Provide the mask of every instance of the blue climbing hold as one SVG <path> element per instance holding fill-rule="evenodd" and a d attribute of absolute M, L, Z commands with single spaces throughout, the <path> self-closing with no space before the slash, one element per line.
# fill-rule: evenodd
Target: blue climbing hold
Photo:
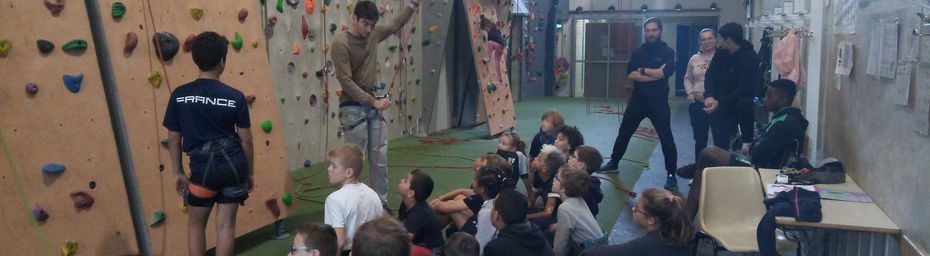
<path fill-rule="evenodd" d="M 380 86 L 380 89 L 385 89 L 387 85 L 386 84 L 386 83 L 382 81 L 379 86 Z"/>
<path fill-rule="evenodd" d="M 64 165 L 56 163 L 50 163 L 43 166 L 42 169 L 43 172 L 49 174 L 59 174 L 65 171 L 66 167 Z"/>
<path fill-rule="evenodd" d="M 79 74 L 75 76 L 69 75 L 64 75 L 63 78 L 64 83 L 67 89 L 73 93 L 77 93 L 80 91 L 83 78 L 83 74 Z"/>
<path fill-rule="evenodd" d="M 309 160 L 305 160 L 303 164 L 304 167 L 310 167 L 312 164 L 313 163 Z"/>

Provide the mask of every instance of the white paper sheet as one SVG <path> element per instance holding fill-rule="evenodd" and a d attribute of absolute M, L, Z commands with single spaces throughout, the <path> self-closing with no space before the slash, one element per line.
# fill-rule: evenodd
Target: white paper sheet
<path fill-rule="evenodd" d="M 872 25 L 871 34 L 869 38 L 869 47 L 866 74 L 874 76 L 878 76 L 879 72 L 879 68 L 881 56 L 881 42 L 884 35 L 882 30 L 883 26 L 880 25 L 883 20 L 879 20 L 878 22 L 873 22 Z"/>
<path fill-rule="evenodd" d="M 882 26 L 883 33 L 881 51 L 881 62 L 879 68 L 880 76 L 884 78 L 894 78 L 897 71 L 898 53 L 898 38 L 899 28 L 898 24 L 893 21 L 886 21 Z"/>
<path fill-rule="evenodd" d="M 918 79 L 915 98 L 916 106 L 915 115 L 917 127 L 917 133 L 925 136 L 930 135 L 930 65 L 926 64 L 920 64 L 918 70 Z"/>
<path fill-rule="evenodd" d="M 838 45 L 836 61 L 836 69 L 835 73 L 839 75 L 845 76 L 849 76 L 853 67 L 854 62 L 853 57 L 854 50 L 854 46 L 851 42 L 847 41 L 841 41 Z"/>
<path fill-rule="evenodd" d="M 908 101 L 910 88 L 911 74 L 911 64 L 903 63 L 898 65 L 897 74 L 892 92 L 892 100 L 895 104 L 904 106 L 908 105 Z"/>
<path fill-rule="evenodd" d="M 836 0 L 833 6 L 834 10 L 833 9 L 834 18 L 833 22 L 835 34 L 855 34 L 855 30 L 859 0 Z M 817 4 L 818 0 L 811 4 Z"/>

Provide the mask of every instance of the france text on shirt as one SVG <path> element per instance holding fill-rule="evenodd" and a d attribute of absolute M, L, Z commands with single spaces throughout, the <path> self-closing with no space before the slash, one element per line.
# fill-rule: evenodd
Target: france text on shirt
<path fill-rule="evenodd" d="M 177 97 L 175 102 L 182 103 L 196 103 L 234 108 L 236 108 L 236 101 L 234 100 L 219 98 L 214 98 L 199 96 L 186 96 L 182 97 Z"/>

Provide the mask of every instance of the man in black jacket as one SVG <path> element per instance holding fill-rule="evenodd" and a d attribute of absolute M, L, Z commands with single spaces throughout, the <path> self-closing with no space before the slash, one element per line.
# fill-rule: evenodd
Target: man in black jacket
<path fill-rule="evenodd" d="M 719 28 L 719 33 L 721 40 L 721 49 L 716 52 L 707 71 L 705 81 L 705 111 L 711 114 L 711 126 L 715 146 L 730 150 L 730 140 L 735 133 L 738 125 L 741 132 L 740 140 L 746 149 L 753 140 L 753 99 L 761 89 L 761 75 L 759 69 L 759 59 L 751 43 L 743 38 L 743 27 L 736 23 L 728 23 Z"/>
<path fill-rule="evenodd" d="M 624 155 L 631 138 L 644 118 L 649 118 L 658 134 L 664 156 L 667 173 L 667 180 L 665 188 L 672 190 L 677 189 L 677 181 L 674 175 L 674 171 L 677 167 L 677 152 L 670 126 L 670 110 L 668 102 L 669 87 L 668 81 L 675 69 L 675 53 L 666 43 L 661 40 L 662 22 L 658 19 L 653 17 L 646 20 L 643 26 L 646 42 L 631 53 L 630 60 L 627 70 L 629 79 L 633 81 L 633 93 L 632 98 L 624 113 L 610 159 L 600 170 L 609 171 L 617 170 L 619 162 Z"/>
<path fill-rule="evenodd" d="M 757 167 L 764 168 L 781 168 L 788 156 L 796 156 L 801 153 L 805 142 L 805 134 L 808 122 L 802 114 L 800 109 L 791 106 L 796 94 L 797 86 L 792 80 L 780 79 L 771 83 L 763 101 L 766 109 L 775 113 L 773 118 L 765 128 L 761 131 L 761 135 L 752 144 L 749 151 L 752 164 Z"/>

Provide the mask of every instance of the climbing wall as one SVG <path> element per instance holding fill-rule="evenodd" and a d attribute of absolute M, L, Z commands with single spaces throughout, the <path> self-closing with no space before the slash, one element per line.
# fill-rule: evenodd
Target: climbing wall
<path fill-rule="evenodd" d="M 40 0 L 29 3 L 1 1 L 0 16 L 12 18 L 0 25 L 0 38 L 10 37 L 16 47 L 5 57 L 0 57 L 4 67 L 0 72 L 4 85 L 0 92 L 0 99 L 11 104 L 0 108 L 0 128 L 5 139 L 3 164 L 0 168 L 2 194 L 0 198 L 4 228 L 11 227 L 13 231 L 0 236 L 0 248 L 15 248 L 11 255 L 54 254 L 65 240 L 73 240 L 79 243 L 78 255 L 115 255 L 137 254 L 132 225 L 101 84 L 85 9 L 81 2 L 70 0 L 59 16 L 51 15 Z M 124 15 L 118 19 L 112 16 L 111 9 L 116 1 L 99 2 L 133 158 L 144 211 L 148 222 L 157 221 L 156 215 L 167 216 L 161 221 L 148 229 L 155 255 L 173 254 L 186 248 L 187 215 L 181 206 L 182 198 L 176 195 L 170 157 L 163 141 L 168 131 L 161 126 L 170 91 L 196 78 L 198 70 L 189 53 L 182 49 L 171 59 L 162 62 L 156 55 L 152 37 L 155 32 L 170 32 L 182 44 L 188 36 L 207 30 L 219 33 L 232 40 L 241 36 L 243 47 L 239 50 L 230 49 L 223 81 L 257 99 L 250 106 L 255 153 L 255 189 L 244 207 L 238 213 L 237 236 L 274 222 L 275 216 L 265 207 L 268 199 L 284 208 L 279 199 L 290 180 L 281 131 L 281 117 L 268 67 L 259 5 L 251 1 L 236 1 L 219 5 L 212 1 L 123 1 Z M 75 210 L 68 193 L 75 190 L 84 190 L 96 199 L 94 205 L 85 210 Z M 51 217 L 43 223 L 30 227 L 29 209 L 34 202 L 42 205 Z M 75 93 L 69 92 L 62 83 L 62 75 L 83 73 L 83 89 Z M 60 48 L 71 39 L 86 39 L 89 47 L 82 52 L 65 52 Z M 58 175 L 43 174 L 40 170 L 45 163 L 63 163 L 68 170 Z M 54 42 L 57 48 L 47 54 L 40 54 L 35 44 L 39 38 Z M 135 48 L 129 51 L 124 48 L 129 33 L 134 33 L 138 40 Z M 40 91 L 32 97 L 23 88 L 29 81 L 38 84 Z M 207 230 L 209 248 L 215 243 L 212 221 Z M 264 132 L 261 127 L 266 122 L 272 125 L 270 132 Z M 30 235 L 25 239 L 7 234 Z"/>
<path fill-rule="evenodd" d="M 0 247 L 5 255 L 57 255 L 66 240 L 77 241 L 80 255 L 126 255 L 137 254 L 136 243 L 112 131 L 85 8 L 79 1 L 69 1 L 57 15 L 53 15 L 40 1 L 22 1 L 0 0 L 0 41 L 9 40 L 13 47 L 5 54 L 0 53 L 0 103 L 0 132 L 2 136 L 0 143 L 0 218 Z M 94 204 L 84 209 L 76 208 L 69 194 L 74 191 L 84 191 L 95 198 Z M 64 84 L 63 75 L 83 75 L 80 89 L 73 93 Z M 62 47 L 74 39 L 84 40 L 88 43 L 85 50 L 62 51 Z M 38 205 L 50 216 L 43 222 L 34 222 L 31 207 Z M 59 174 L 47 174 L 42 171 L 43 165 L 57 162 L 66 168 Z M 36 41 L 41 39 L 54 43 L 54 50 L 46 54 L 39 53 Z M 38 90 L 34 95 L 23 89 L 33 82 Z"/>
<path fill-rule="evenodd" d="M 426 32 L 422 36 L 422 56 L 431 56 L 428 58 L 423 58 L 421 64 L 422 68 L 421 73 L 422 79 L 420 84 L 422 105 L 421 120 L 420 129 L 427 130 L 434 121 L 433 117 L 443 118 L 450 113 L 438 113 L 438 116 L 434 114 L 437 106 L 437 100 L 443 100 L 442 96 L 438 95 L 438 88 L 440 83 L 446 83 L 446 81 L 441 81 L 442 68 L 446 65 L 447 45 L 444 41 L 448 38 L 449 32 L 449 25 L 452 15 L 453 3 L 448 0 L 443 0 L 439 1 L 429 1 L 421 4 L 421 24 Z"/>
<path fill-rule="evenodd" d="M 341 90 L 339 82 L 335 79 L 328 50 L 334 37 L 351 26 L 352 9 L 356 1 L 336 0 L 294 1 L 294 6 L 287 1 L 266 1 L 265 22 L 271 72 L 274 78 L 276 103 L 281 106 L 289 165 L 293 169 L 312 165 L 324 159 L 326 150 L 344 142 L 338 133 L 338 94 Z M 421 120 L 428 105 L 421 105 L 421 98 L 432 100 L 440 71 L 421 63 L 424 49 L 441 49 L 441 43 L 425 34 L 434 35 L 438 38 L 445 38 L 444 26 L 437 21 L 444 17 L 447 25 L 451 3 L 446 0 L 424 1 L 420 8 L 439 8 L 434 13 L 417 12 L 400 32 L 390 37 L 379 45 L 378 69 L 380 83 L 383 87 L 378 94 L 390 94 L 395 105 L 382 113 L 388 124 L 389 137 L 393 138 L 423 132 L 428 127 Z M 374 1 L 382 13 L 382 22 L 393 18 L 404 9 L 409 1 Z M 434 88 L 429 96 L 422 96 L 420 87 Z M 420 76 L 434 80 L 426 85 Z M 437 25 L 436 29 L 429 29 L 433 25 Z"/>
<path fill-rule="evenodd" d="M 494 61 L 496 61 L 494 57 L 488 54 L 487 35 L 480 27 L 480 16 L 484 16 L 497 24 L 505 38 L 509 38 L 511 22 L 511 2 L 495 0 L 463 0 L 467 13 L 468 23 L 471 34 L 471 44 L 475 60 L 477 72 L 480 82 L 479 86 L 483 96 L 483 102 L 485 107 L 487 122 L 491 135 L 498 134 L 514 127 L 516 120 L 515 111 L 511 95 L 510 82 L 507 75 L 506 61 L 510 58 L 505 44 L 499 63 L 503 79 L 499 79 Z"/>

